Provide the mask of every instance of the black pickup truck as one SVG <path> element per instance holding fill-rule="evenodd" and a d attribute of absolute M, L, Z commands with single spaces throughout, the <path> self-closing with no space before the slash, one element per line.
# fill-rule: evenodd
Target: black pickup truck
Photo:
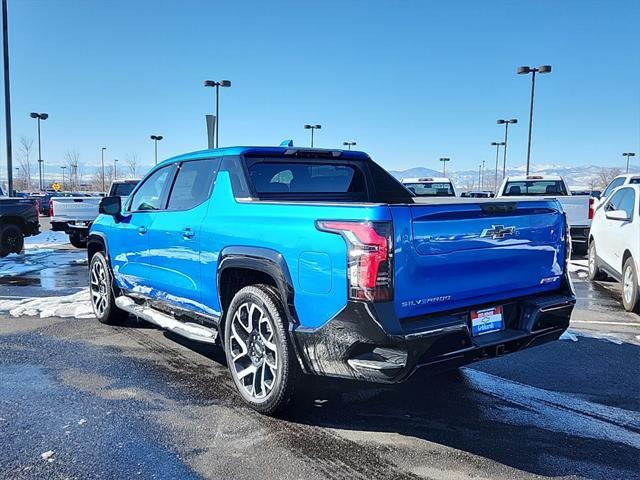
<path fill-rule="evenodd" d="M 0 257 L 4 257 L 11 253 L 18 253 L 22 250 L 25 236 L 30 236 L 38 234 L 40 226 L 39 221 L 38 203 L 36 199 L 4 197 L 0 187 Z"/>

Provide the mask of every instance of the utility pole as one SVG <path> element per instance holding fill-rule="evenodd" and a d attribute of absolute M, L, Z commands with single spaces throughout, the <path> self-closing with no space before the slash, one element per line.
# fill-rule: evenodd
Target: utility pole
<path fill-rule="evenodd" d="M 9 196 L 13 196 L 13 173 L 12 150 L 11 120 L 10 99 L 10 86 L 9 63 L 8 36 L 8 17 L 7 0 L 2 0 L 2 11 L 3 21 L 2 25 L 3 35 L 3 54 L 4 76 L 4 89 L 5 111 L 6 133 L 7 166 L 8 184 L 8 190 Z"/>

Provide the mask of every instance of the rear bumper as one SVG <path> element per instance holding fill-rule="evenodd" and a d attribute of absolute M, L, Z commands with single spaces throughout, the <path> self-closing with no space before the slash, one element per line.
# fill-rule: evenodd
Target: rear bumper
<path fill-rule="evenodd" d="M 588 226 L 578 226 L 574 227 L 570 227 L 570 232 L 572 243 L 586 243 L 588 242 L 590 227 Z"/>
<path fill-rule="evenodd" d="M 51 231 L 63 231 L 68 234 L 75 232 L 82 233 L 88 233 L 90 227 L 92 222 L 87 221 L 85 225 L 76 225 L 74 221 L 67 221 L 52 219 L 50 223 L 51 223 Z"/>
<path fill-rule="evenodd" d="M 293 329 L 293 337 L 304 367 L 307 373 L 383 383 L 396 383 L 404 381 L 419 368 L 427 369 L 434 373 L 447 370 L 477 361 L 517 351 L 556 340 L 568 327 L 575 300 L 571 287 L 568 283 L 562 290 L 549 295 L 540 295 L 504 301 L 505 330 L 476 337 L 471 336 L 469 312 L 488 305 L 473 306 L 467 310 L 429 316 L 415 320 L 422 325 L 426 323 L 430 327 L 400 335 L 387 334 L 382 327 L 381 315 L 390 314 L 393 309 L 393 304 L 369 305 L 357 302 L 349 302 L 345 308 L 321 328 L 312 330 L 301 328 Z"/>

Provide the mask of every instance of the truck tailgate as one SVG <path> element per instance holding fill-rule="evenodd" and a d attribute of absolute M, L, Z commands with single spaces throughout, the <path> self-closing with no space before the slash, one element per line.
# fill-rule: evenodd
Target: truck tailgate
<path fill-rule="evenodd" d="M 52 221 L 69 221 L 73 220 L 92 221 L 97 217 L 99 204 L 101 199 L 100 197 L 53 197 L 51 201 L 53 209 Z"/>
<path fill-rule="evenodd" d="M 551 290 L 559 287 L 564 268 L 565 248 L 564 216 L 558 202 L 548 199 L 532 201 L 489 201 L 415 205 L 391 208 L 396 232 L 394 291 L 395 307 L 399 317 L 403 318 L 468 307 Z"/>

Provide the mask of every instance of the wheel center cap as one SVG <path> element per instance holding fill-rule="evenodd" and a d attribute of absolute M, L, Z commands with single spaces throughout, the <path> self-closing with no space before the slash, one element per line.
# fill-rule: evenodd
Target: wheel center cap
<path fill-rule="evenodd" d="M 264 354 L 264 346 L 262 341 L 258 334 L 254 331 L 249 335 L 248 344 L 248 353 L 250 358 L 252 362 L 255 366 L 259 366 L 262 362 Z"/>
<path fill-rule="evenodd" d="M 101 294 L 105 294 L 106 292 L 106 287 L 104 285 L 100 285 L 99 287 L 99 291 Z"/>

